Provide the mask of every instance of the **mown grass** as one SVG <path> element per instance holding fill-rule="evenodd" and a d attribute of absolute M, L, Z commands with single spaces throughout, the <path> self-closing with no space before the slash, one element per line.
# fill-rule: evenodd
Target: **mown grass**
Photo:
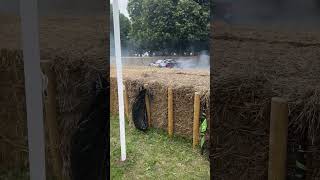
<path fill-rule="evenodd" d="M 210 178 L 209 171 L 209 162 L 205 157 L 200 154 L 199 150 L 192 150 L 192 141 L 190 140 L 179 137 L 174 137 L 171 139 L 167 136 L 166 132 L 155 129 L 151 129 L 144 133 L 136 129 L 133 124 L 126 123 L 126 134 L 127 160 L 124 162 L 120 161 L 119 123 L 118 118 L 111 117 L 110 126 L 111 131 L 110 136 L 111 175 L 111 179 L 115 180 L 122 179 L 164 179 L 168 180 L 173 179 L 181 179 L 185 180 L 192 179 L 199 179 L 204 180 Z"/>

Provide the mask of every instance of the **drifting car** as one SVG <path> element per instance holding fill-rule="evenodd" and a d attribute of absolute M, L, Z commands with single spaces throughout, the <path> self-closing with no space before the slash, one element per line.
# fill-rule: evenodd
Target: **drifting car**
<path fill-rule="evenodd" d="M 178 67 L 178 63 L 175 60 L 171 59 L 164 59 L 162 60 L 158 60 L 154 62 L 149 64 L 149 66 L 164 68 L 171 68 Z"/>

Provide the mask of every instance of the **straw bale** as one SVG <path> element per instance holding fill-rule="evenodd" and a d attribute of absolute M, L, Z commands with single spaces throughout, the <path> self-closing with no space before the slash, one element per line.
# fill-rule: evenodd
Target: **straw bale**
<path fill-rule="evenodd" d="M 63 55 L 65 56 L 58 57 L 53 60 L 53 64 L 52 68 L 56 74 L 57 88 L 58 120 L 58 124 L 60 128 L 61 144 L 60 149 L 63 156 L 64 169 L 66 174 L 70 176 L 70 147 L 73 134 L 78 127 L 77 126 L 78 122 L 83 114 L 89 108 L 90 104 L 89 105 L 90 99 L 92 99 L 94 95 L 92 86 L 99 74 L 103 75 L 107 75 L 107 69 L 108 67 L 106 59 L 102 57 L 99 59 L 89 59 L 85 58 L 81 59 L 71 57 L 67 55 Z"/>
<path fill-rule="evenodd" d="M 118 114 L 119 109 L 118 105 L 118 101 L 117 97 L 118 99 L 117 86 L 117 80 L 114 78 L 110 78 L 110 87 L 114 87 L 115 88 L 110 88 L 110 113 L 115 115 Z"/>
<path fill-rule="evenodd" d="M 205 70 L 189 70 L 167 69 L 161 69 L 142 66 L 124 66 L 123 71 L 123 75 L 129 99 L 129 109 L 131 114 L 132 106 L 134 99 L 138 93 L 140 87 L 146 86 L 147 92 L 150 96 L 152 127 L 158 128 L 166 130 L 167 128 L 167 102 L 167 90 L 170 85 L 173 89 L 174 111 L 174 133 L 180 135 L 187 137 L 192 137 L 193 113 L 193 100 L 195 92 L 199 92 L 201 96 L 203 110 L 208 113 L 209 95 L 209 71 Z M 112 98 L 111 105 L 115 111 L 110 111 L 113 113 L 117 113 L 117 100 L 116 98 L 117 88 L 115 68 L 111 67 L 111 93 Z"/>
<path fill-rule="evenodd" d="M 215 69 L 211 83 L 213 92 L 212 110 L 214 115 L 213 120 L 211 138 L 212 147 L 211 154 L 212 171 L 214 179 L 267 179 L 269 132 L 270 101 L 272 97 L 277 96 L 287 99 L 289 104 L 288 161 L 288 177 L 294 175 L 295 167 L 294 151 L 298 145 L 306 146 L 308 156 L 312 153 L 312 162 L 309 166 L 308 174 L 314 174 L 319 171 L 316 161 L 320 147 L 318 139 L 320 135 L 317 131 L 320 126 L 319 75 L 320 63 L 318 59 L 320 52 L 320 46 L 315 42 L 311 44 L 305 41 L 305 37 L 297 36 L 293 38 L 291 34 L 267 31 L 252 28 L 226 27 L 221 26 L 213 37 L 214 43 L 211 47 L 214 57 L 213 65 Z M 319 40 L 315 36 L 314 41 Z M 315 176 L 308 179 L 316 179 Z"/>
<path fill-rule="evenodd" d="M 2 49 L 0 51 L 0 103 L 1 107 L 0 114 L 0 125 L 1 129 L 0 134 L 0 166 L 5 169 L 9 169 L 17 167 L 28 167 L 28 159 L 27 132 L 27 128 L 25 102 L 24 79 L 23 71 L 21 72 L 22 58 L 21 52 Z"/>
<path fill-rule="evenodd" d="M 63 156 L 63 173 L 67 176 L 71 177 L 70 158 L 70 144 L 71 138 L 77 126 L 76 124 L 89 105 L 89 100 L 92 96 L 92 82 L 96 80 L 97 74 L 103 74 L 108 79 L 107 69 L 109 68 L 107 59 L 109 46 L 108 25 L 109 20 L 104 14 L 89 16 L 66 16 L 44 17 L 39 17 L 39 31 L 40 35 L 39 39 L 41 60 L 49 60 L 52 64 L 52 69 L 56 73 L 57 81 L 57 94 L 58 130 L 61 137 L 61 142 L 59 146 L 60 152 Z M 15 166 L 23 164 L 27 166 L 25 162 L 28 161 L 27 146 L 27 132 L 25 103 L 23 62 L 21 58 L 22 54 L 20 18 L 16 16 L 0 13 L 0 37 L 1 41 L 0 46 L 0 85 L 1 89 L 0 98 L 0 103 L 2 107 L 6 107 L 5 111 L 0 110 L 0 119 L 6 121 L 0 121 L 1 130 L 0 135 L 6 135 L 0 138 L 0 160 L 1 168 L 3 163 L 9 162 Z M 13 101 L 11 94 L 13 91 L 18 93 L 17 99 Z M 23 155 L 20 155 L 16 151 L 20 151 L 20 146 L 23 150 L 24 155 L 22 159 L 17 159 Z M 16 67 L 15 74 L 7 71 L 13 68 L 12 67 Z M 47 160 L 50 165 L 50 153 L 47 153 Z M 18 146 L 7 146 L 9 141 Z M 17 125 L 17 127 L 6 127 L 7 124 Z M 16 117 L 14 117 L 21 113 L 22 120 Z M 8 132 L 2 131 L 8 129 Z M 8 165 L 9 168 L 13 166 Z"/>
<path fill-rule="evenodd" d="M 72 136 L 77 127 L 77 123 L 90 104 L 89 101 L 94 95 L 92 91 L 92 84 L 100 74 L 107 75 L 107 60 L 102 53 L 100 58 L 95 57 L 91 58 L 85 57 L 78 59 L 66 54 L 56 55 L 52 62 L 51 68 L 56 73 L 57 89 L 57 105 L 59 133 L 61 138 L 59 147 L 60 153 L 63 157 L 63 167 L 65 176 L 71 176 L 70 171 L 70 146 Z M 4 76 L 0 82 L 1 91 L 0 102 L 2 106 L 8 108 L 1 111 L 1 125 L 2 129 L 0 135 L 0 147 L 2 156 L 0 163 L 9 168 L 20 164 L 27 168 L 27 145 L 26 116 L 24 86 L 24 77 L 21 51 L 7 50 L 2 49 L 0 55 L 1 63 L 0 74 Z M 50 165 L 51 158 L 48 152 L 47 159 Z M 19 95 L 14 99 L 12 93 Z M 23 159 L 17 159 L 23 155 Z M 10 164 L 5 165 L 6 162 L 10 162 Z M 20 113 L 21 117 L 17 117 Z M 45 147 L 49 151 L 49 147 Z M 11 71 L 11 68 L 16 68 Z"/>

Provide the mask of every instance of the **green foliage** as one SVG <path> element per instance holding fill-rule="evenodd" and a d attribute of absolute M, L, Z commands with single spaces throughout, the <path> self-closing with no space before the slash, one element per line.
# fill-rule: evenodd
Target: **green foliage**
<path fill-rule="evenodd" d="M 205 136 L 202 136 L 201 138 L 200 145 L 201 149 L 204 145 L 205 141 Z"/>
<path fill-rule="evenodd" d="M 174 29 L 174 25 L 172 20 L 169 19 L 173 18 L 174 9 L 173 2 L 170 0 L 130 0 L 128 4 L 128 10 L 130 17 L 132 21 L 132 30 L 130 34 L 130 38 L 134 43 L 135 49 L 138 53 L 142 53 L 147 51 L 151 51 L 153 52 L 161 50 L 163 51 L 167 51 L 170 49 L 170 45 L 172 41 Z"/>
<path fill-rule="evenodd" d="M 205 137 L 207 130 L 207 120 L 204 114 L 201 119 L 200 132 L 200 147 L 203 148 L 205 143 Z"/>
<path fill-rule="evenodd" d="M 137 52 L 159 52 L 165 55 L 169 55 L 173 53 L 183 54 L 185 52 L 197 52 L 208 49 L 209 35 L 210 25 L 209 3 L 202 2 L 202 3 L 192 0 L 129 0 L 128 6 L 128 10 L 132 23 L 132 30 L 129 35 L 131 40 L 133 41 Z"/>
<path fill-rule="evenodd" d="M 129 44 L 129 33 L 131 30 L 131 23 L 129 19 L 124 14 L 120 13 L 119 12 L 120 29 L 120 33 L 121 43 L 123 47 L 127 47 Z M 109 15 L 110 21 L 110 31 L 112 35 L 114 30 L 113 19 L 113 8 L 111 4 L 110 5 L 110 17 Z"/>
<path fill-rule="evenodd" d="M 205 133 L 207 129 L 207 120 L 204 118 L 202 122 L 200 127 L 200 131 L 201 133 Z"/>
<path fill-rule="evenodd" d="M 120 15 L 119 19 L 120 23 L 120 35 L 122 42 L 127 43 L 129 40 L 129 33 L 131 30 L 131 23 L 129 19 L 124 15 L 121 12 Z"/>
<path fill-rule="evenodd" d="M 205 46 L 200 46 L 204 41 L 206 46 L 208 42 L 210 29 L 209 20 L 209 6 L 203 6 L 199 4 L 192 0 L 180 0 L 178 4 L 175 18 L 177 19 L 176 24 L 176 29 L 177 35 L 179 39 L 178 43 L 182 43 L 186 48 L 190 47 L 196 52 L 206 49 Z M 192 46 L 192 44 L 196 44 L 196 46 Z"/>

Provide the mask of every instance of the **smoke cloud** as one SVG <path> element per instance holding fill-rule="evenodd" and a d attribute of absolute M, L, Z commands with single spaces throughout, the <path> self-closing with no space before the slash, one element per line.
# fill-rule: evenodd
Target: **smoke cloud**
<path fill-rule="evenodd" d="M 191 59 L 189 59 L 181 57 L 177 59 L 177 61 L 179 68 L 184 69 L 210 69 L 210 57 L 207 51 L 202 51 L 199 56 Z"/>

